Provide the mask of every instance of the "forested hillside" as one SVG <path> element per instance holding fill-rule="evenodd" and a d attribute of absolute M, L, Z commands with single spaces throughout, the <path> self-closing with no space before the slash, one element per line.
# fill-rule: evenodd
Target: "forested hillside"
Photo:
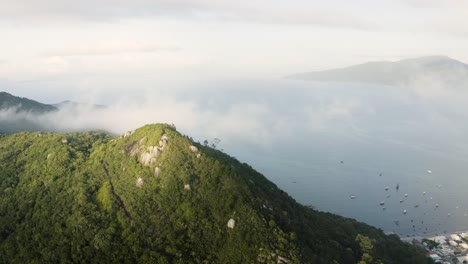
<path fill-rule="evenodd" d="M 319 212 L 297 203 L 283 191 L 249 166 L 215 149 L 201 145 L 182 135 L 169 125 L 149 125 L 115 138 L 103 132 L 69 133 L 58 134 L 37 132 L 0 135 L 0 263 L 250 263 L 430 263 L 422 251 L 400 241 L 396 235 L 387 236 L 380 230 L 358 222 L 328 213 Z"/>

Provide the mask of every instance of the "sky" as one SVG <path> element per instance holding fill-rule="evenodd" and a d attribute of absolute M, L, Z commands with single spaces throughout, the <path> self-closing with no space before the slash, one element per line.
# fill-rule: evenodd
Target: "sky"
<path fill-rule="evenodd" d="M 0 0 L 0 31 L 2 35 L 0 47 L 0 87 L 12 93 L 51 103 L 67 99 L 86 101 L 92 100 L 107 104 L 119 99 L 118 93 L 130 96 L 129 91 L 142 91 L 184 86 L 189 89 L 202 81 L 281 78 L 288 74 L 341 67 L 374 60 L 393 60 L 430 55 L 446 55 L 464 62 L 468 62 L 468 10 L 468 2 L 460 0 L 391 0 L 323 1 L 305 0 L 287 1 L 265 0 L 234 1 L 212 0 L 99 0 L 66 1 L 62 0 Z"/>

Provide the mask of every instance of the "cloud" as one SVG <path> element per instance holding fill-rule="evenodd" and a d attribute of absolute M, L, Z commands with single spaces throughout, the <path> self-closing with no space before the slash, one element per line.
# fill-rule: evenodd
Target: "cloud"
<path fill-rule="evenodd" d="M 149 43 L 144 43 L 119 39 L 113 39 L 109 40 L 91 43 L 90 42 L 86 43 L 77 44 L 73 47 L 69 47 L 65 50 L 61 51 L 51 52 L 43 56 L 48 57 L 57 57 L 80 56 L 90 56 L 109 55 L 131 53 L 144 53 L 167 52 L 176 52 L 182 50 L 176 46 L 160 46 Z"/>
<path fill-rule="evenodd" d="M 335 152 L 372 145 L 393 145 L 397 143 L 406 148 L 431 149 L 444 152 L 468 150 L 468 145 L 464 137 L 468 131 L 468 126 L 462 121 L 468 118 L 466 103 L 466 92 L 456 90 L 440 93 L 440 80 L 434 88 L 428 86 L 434 81 L 418 82 L 422 86 L 420 92 L 411 87 L 371 86 L 336 84 L 327 84 L 287 81 L 275 81 L 273 82 L 246 82 L 230 84 L 220 83 L 201 89 L 192 84 L 190 89 L 182 87 L 148 90 L 135 89 L 124 93 L 114 92 L 121 97 L 104 109 L 96 109 L 87 105 L 63 108 L 59 111 L 40 116 L 30 113 L 17 113 L 15 109 L 4 110 L 0 111 L 0 128 L 12 127 L 21 130 L 33 127 L 50 131 L 77 131 L 101 129 L 117 134 L 152 123 L 174 123 L 180 132 L 188 135 L 201 142 L 205 139 L 221 138 L 222 142 L 219 147 L 231 151 L 238 151 L 245 153 L 238 157 L 246 157 L 247 153 L 259 153 L 270 154 L 277 151 L 273 156 L 304 154 L 333 146 Z M 88 95 L 83 94 L 80 101 L 89 103 Z"/>
<path fill-rule="evenodd" d="M 180 19 L 214 20 L 233 21 L 274 24 L 300 24 L 351 28 L 366 29 L 375 27 L 371 21 L 351 14 L 343 9 L 338 11 L 332 8 L 322 8 L 323 5 L 315 3 L 311 4 L 300 0 L 296 3 L 290 2 L 286 5 L 278 1 L 254 0 L 240 5 L 236 2 L 229 1 L 201 0 L 160 0 L 152 1 L 148 0 L 120 1 L 103 0 L 98 2 L 89 0 L 76 1 L 71 4 L 64 1 L 54 0 L 38 1 L 16 0 L 1 0 L 0 5 L 0 19 L 15 20 L 19 19 L 45 21 L 52 20 L 61 20 L 66 21 L 70 20 L 113 21 L 128 18 L 157 17 L 174 17 Z"/>
<path fill-rule="evenodd" d="M 141 101 L 122 96 L 120 100 L 104 109 L 95 109 L 86 105 L 81 105 L 62 108 L 58 111 L 39 116 L 31 113 L 18 113 L 14 110 L 0 111 L 0 122 L 15 122 L 33 124 L 40 128 L 55 131 L 77 131 L 101 129 L 118 134 L 137 128 L 150 123 L 174 123 L 181 131 L 201 140 L 205 138 L 220 138 L 229 144 L 241 143 L 262 148 L 271 148 L 279 140 L 295 141 L 304 137 L 304 133 L 324 133 L 333 126 L 348 126 L 353 116 L 365 110 L 360 103 L 353 99 L 327 100 L 309 105 L 308 97 L 310 92 L 301 88 L 293 88 L 286 90 L 282 87 L 274 87 L 268 86 L 251 89 L 246 82 L 244 86 L 236 88 L 228 87 L 222 90 L 217 87 L 188 91 L 182 88 L 178 89 L 157 90 L 144 92 L 137 89 L 134 93 L 143 93 Z M 282 99 L 278 101 L 275 95 L 279 95 Z M 314 122 L 309 121 L 313 114 Z M 288 107 L 284 105 L 287 101 Z"/>

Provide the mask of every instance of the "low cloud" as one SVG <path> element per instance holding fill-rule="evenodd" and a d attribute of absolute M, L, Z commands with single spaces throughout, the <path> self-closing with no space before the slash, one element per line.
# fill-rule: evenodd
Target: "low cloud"
<path fill-rule="evenodd" d="M 419 91 L 412 87 L 402 87 L 348 84 L 327 84 L 308 82 L 276 80 L 269 82 L 218 83 L 195 89 L 180 88 L 146 91 L 135 89 L 132 97 L 127 98 L 123 95 L 105 108 L 97 109 L 91 105 L 76 105 L 62 108 L 58 111 L 42 115 L 23 112 L 19 113 L 14 109 L 0 111 L 0 123 L 2 127 L 23 124 L 16 129 L 28 129 L 24 126 L 35 126 L 40 130 L 65 131 L 105 130 L 115 134 L 119 134 L 152 123 L 173 123 L 183 133 L 191 136 L 196 140 L 219 138 L 222 140 L 221 148 L 244 148 L 250 151 L 272 151 L 278 148 L 284 151 L 294 152 L 295 147 L 304 150 L 315 145 L 331 144 L 346 141 L 341 144 L 391 144 L 399 142 L 409 148 L 413 147 L 427 146 L 434 149 L 446 149 L 465 148 L 464 136 L 468 131 L 468 125 L 460 121 L 468 118 L 465 100 L 466 92 L 455 90 L 444 90 L 434 81 L 416 83 L 423 84 Z"/>
<path fill-rule="evenodd" d="M 271 87 L 267 89 L 268 84 L 265 88 L 250 89 L 246 87 L 238 89 L 224 89 L 208 88 L 190 92 L 183 89 L 179 89 L 155 92 L 150 91 L 145 94 L 144 100 L 134 101 L 124 98 L 104 108 L 97 109 L 91 105 L 75 105 L 63 107 L 58 111 L 40 115 L 22 112 L 17 113 L 15 109 L 0 111 L 0 122 L 10 122 L 17 121 L 37 126 L 39 130 L 43 129 L 55 131 L 78 131 L 102 129 L 117 134 L 143 126 L 150 123 L 174 123 L 179 130 L 194 137 L 201 141 L 205 138 L 220 138 L 224 141 L 233 144 L 241 142 L 263 148 L 271 148 L 278 140 L 299 141 L 308 133 L 324 133 L 333 127 L 350 124 L 354 115 L 359 115 L 361 111 L 369 111 L 354 99 L 344 98 L 339 100 L 327 99 L 322 101 L 311 98 L 309 102 L 303 94 L 311 94 L 303 88 L 283 89 L 286 87 Z M 276 95 L 280 95 L 281 101 L 277 99 Z"/>
<path fill-rule="evenodd" d="M 130 53 L 143 53 L 166 52 L 176 52 L 181 50 L 181 48 L 174 46 L 160 46 L 148 43 L 143 43 L 124 40 L 120 39 L 115 41 L 109 40 L 104 42 L 88 43 L 84 43 L 75 47 L 69 48 L 67 50 L 52 52 L 54 53 L 45 54 L 44 57 L 57 57 L 80 56 L 89 56 L 108 55 Z"/>

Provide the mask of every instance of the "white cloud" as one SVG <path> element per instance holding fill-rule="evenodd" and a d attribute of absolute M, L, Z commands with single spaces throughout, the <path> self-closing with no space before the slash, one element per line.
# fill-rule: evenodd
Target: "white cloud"
<path fill-rule="evenodd" d="M 288 2 L 287 5 L 279 1 L 258 0 L 241 3 L 224 0 L 220 1 L 208 0 L 161 0 L 153 1 L 147 0 L 125 1 L 113 1 L 107 0 L 97 1 L 85 0 L 72 2 L 53 0 L 40 1 L 14 0 L 1 0 L 0 5 L 0 19 L 14 20 L 19 19 L 46 21 L 51 20 L 62 20 L 66 21 L 81 20 L 102 21 L 136 17 L 175 17 L 179 19 L 216 20 L 265 23 L 282 24 L 305 24 L 336 27 L 355 28 L 365 29 L 374 27 L 371 21 L 361 18 L 343 10 L 338 11 L 331 8 L 325 8 L 318 2 L 314 1 L 311 6 L 307 1 Z"/>
<path fill-rule="evenodd" d="M 49 57 L 82 56 L 110 55 L 114 54 L 137 53 L 169 52 L 175 52 L 180 51 L 180 48 L 176 46 L 161 46 L 155 45 L 148 43 L 141 43 L 136 41 L 132 41 L 121 39 L 107 39 L 107 40 L 88 43 L 75 44 L 74 47 L 69 47 L 65 50 L 60 51 L 56 51 L 50 54 L 46 54 L 43 56 Z"/>

